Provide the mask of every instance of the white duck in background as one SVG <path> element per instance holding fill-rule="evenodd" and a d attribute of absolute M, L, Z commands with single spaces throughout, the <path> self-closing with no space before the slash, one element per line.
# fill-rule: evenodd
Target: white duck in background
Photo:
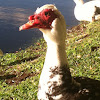
<path fill-rule="evenodd" d="M 89 1 L 89 2 L 84 3 L 83 0 L 73 0 L 76 4 L 76 5 L 74 9 L 74 13 L 75 17 L 78 21 L 87 21 L 92 22 L 96 20 L 99 20 L 100 18 L 100 0 Z"/>
<path fill-rule="evenodd" d="M 39 30 L 43 32 L 44 39 L 46 40 L 47 44 L 47 51 L 44 65 L 40 78 L 39 82 L 38 95 L 38 100 L 98 100 L 100 99 L 100 88 L 99 89 L 96 83 L 96 86 L 91 86 L 86 85 L 87 87 L 81 86 L 83 85 L 79 83 L 74 80 L 71 76 L 71 75 L 67 61 L 67 59 L 65 49 L 66 30 L 66 25 L 65 20 L 63 16 L 54 5 L 50 4 L 47 4 L 37 9 L 34 15 L 30 16 L 29 18 L 29 22 L 21 26 L 20 26 L 19 30 L 23 30 L 33 28 L 39 28 Z M 88 87 L 91 87 L 90 89 L 86 88 Z M 98 93 L 97 88 L 98 88 L 99 91 L 99 93 Z M 96 92 L 99 94 L 95 94 Z M 84 81 L 87 83 L 89 82 Z M 100 86 L 100 84 L 98 85 Z"/>

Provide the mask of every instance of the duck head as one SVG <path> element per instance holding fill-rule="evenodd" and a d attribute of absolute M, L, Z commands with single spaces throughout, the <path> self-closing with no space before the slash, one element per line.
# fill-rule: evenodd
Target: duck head
<path fill-rule="evenodd" d="M 22 30 L 24 30 L 33 28 L 37 28 L 44 33 L 43 34 L 43 35 L 45 39 L 47 42 L 50 41 L 54 42 L 60 44 L 58 43 L 64 42 L 66 35 L 66 24 L 63 16 L 54 5 L 50 4 L 46 4 L 48 5 L 45 5 L 39 8 L 37 8 L 36 12 L 28 18 L 29 20 L 27 23 L 19 27 L 20 32 Z"/>

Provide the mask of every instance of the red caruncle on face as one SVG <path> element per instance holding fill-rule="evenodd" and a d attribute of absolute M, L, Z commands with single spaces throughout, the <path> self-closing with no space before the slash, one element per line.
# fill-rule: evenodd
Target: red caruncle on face
<path fill-rule="evenodd" d="M 58 17 L 57 16 L 52 9 L 44 9 L 39 13 L 37 14 L 36 12 L 35 14 L 30 16 L 29 19 L 29 21 L 34 21 L 34 24 L 33 22 L 34 26 L 34 27 L 39 28 L 51 28 L 51 25 L 54 19 Z"/>
<path fill-rule="evenodd" d="M 51 29 L 52 28 L 51 23 L 52 25 L 53 20 L 56 20 L 54 19 L 58 17 L 54 10 L 52 9 L 45 9 L 41 10 L 41 11 L 37 13 L 36 11 L 34 14 L 34 15 L 29 16 L 28 20 L 29 18 L 29 21 L 27 23 L 19 27 L 20 32 L 22 30 L 24 30 L 34 28 L 40 28 L 47 29 Z"/>

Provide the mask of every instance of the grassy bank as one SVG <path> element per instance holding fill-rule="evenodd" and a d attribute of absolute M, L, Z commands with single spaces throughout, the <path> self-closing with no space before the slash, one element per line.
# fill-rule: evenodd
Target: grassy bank
<path fill-rule="evenodd" d="M 15 51 L 17 52 L 15 53 L 9 53 L 0 58 L 0 100 L 37 100 L 37 93 L 38 83 L 41 71 L 43 66 L 46 49 L 46 44 L 44 40 L 42 39 L 41 39 L 33 46 L 31 46 L 24 50 Z M 86 77 L 97 80 L 100 80 L 100 21 L 96 21 L 98 22 L 91 23 L 87 23 L 81 24 L 72 28 L 69 30 L 67 30 L 66 45 L 66 51 L 70 68 L 72 75 L 73 76 L 77 77 L 81 76 L 82 77 Z"/>

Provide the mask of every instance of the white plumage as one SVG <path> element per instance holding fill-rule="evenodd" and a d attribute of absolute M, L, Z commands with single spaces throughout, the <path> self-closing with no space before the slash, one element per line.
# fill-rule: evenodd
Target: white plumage
<path fill-rule="evenodd" d="M 33 27 L 34 28 L 39 28 L 40 31 L 44 33 L 43 34 L 44 38 L 47 43 L 47 51 L 45 61 L 42 72 L 40 78 L 39 82 L 38 95 L 38 100 L 99 100 L 100 98 L 100 92 L 97 91 L 100 90 L 100 84 L 97 90 L 96 88 L 87 85 L 81 84 L 75 81 L 71 76 L 71 75 L 67 61 L 67 59 L 65 49 L 66 30 L 66 25 L 64 17 L 58 10 L 54 5 L 48 4 L 41 7 L 36 10 L 35 14 L 29 17 L 29 22 L 25 24 L 20 27 L 20 30 L 28 29 Z M 96 92 L 99 94 L 96 95 L 95 91 Z M 89 81 L 88 82 L 85 81 L 87 84 Z M 41 25 L 42 23 L 42 27 Z M 97 85 L 96 86 L 97 88 Z"/>
<path fill-rule="evenodd" d="M 73 0 L 76 4 L 75 8 L 74 9 L 74 14 L 76 19 L 80 21 L 87 21 L 92 22 L 96 20 L 99 20 L 100 18 L 100 0 L 89 1 L 89 2 L 84 3 L 83 0 Z"/>

